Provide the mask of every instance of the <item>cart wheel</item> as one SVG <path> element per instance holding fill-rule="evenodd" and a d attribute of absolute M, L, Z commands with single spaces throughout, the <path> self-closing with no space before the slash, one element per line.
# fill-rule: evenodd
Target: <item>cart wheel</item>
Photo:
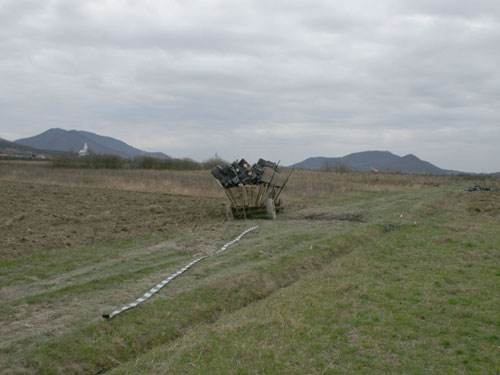
<path fill-rule="evenodd" d="M 276 219 L 276 212 L 274 200 L 271 198 L 269 198 L 266 203 L 266 209 L 268 218 L 272 220 Z"/>
<path fill-rule="evenodd" d="M 226 206 L 226 210 L 225 212 L 227 220 L 233 220 L 234 218 L 233 212 L 231 204 L 227 204 Z"/>

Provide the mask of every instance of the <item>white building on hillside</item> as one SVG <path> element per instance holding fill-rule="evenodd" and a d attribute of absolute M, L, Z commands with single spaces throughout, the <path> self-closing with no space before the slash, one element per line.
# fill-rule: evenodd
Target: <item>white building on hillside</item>
<path fill-rule="evenodd" d="M 88 156 L 89 154 L 88 146 L 87 143 L 85 143 L 83 149 L 78 152 L 78 156 L 81 157 Z"/>

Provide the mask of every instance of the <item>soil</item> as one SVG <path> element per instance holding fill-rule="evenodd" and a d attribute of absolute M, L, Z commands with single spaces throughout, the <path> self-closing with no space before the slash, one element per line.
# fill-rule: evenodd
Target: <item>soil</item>
<path fill-rule="evenodd" d="M 1 258 L 18 256 L 70 247 L 97 244 L 130 239 L 165 232 L 175 231 L 182 226 L 194 227 L 198 225 L 219 223 L 224 220 L 223 208 L 225 203 L 223 199 L 166 195 L 159 193 L 147 193 L 113 190 L 83 188 L 0 181 L 1 210 L 0 221 L 0 254 Z"/>
<path fill-rule="evenodd" d="M 302 217 L 302 219 L 311 220 L 322 220 L 326 221 L 337 220 L 344 221 L 363 222 L 367 222 L 367 220 L 364 213 L 360 212 L 350 213 L 335 213 L 322 212 L 318 213 L 311 213 Z"/>

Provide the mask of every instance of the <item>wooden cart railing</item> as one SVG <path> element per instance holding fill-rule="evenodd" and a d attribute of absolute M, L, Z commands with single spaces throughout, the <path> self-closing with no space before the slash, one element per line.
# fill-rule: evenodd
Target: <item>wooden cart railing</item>
<path fill-rule="evenodd" d="M 261 184 L 255 185 L 241 185 L 236 187 L 224 188 L 218 180 L 216 180 L 224 190 L 231 203 L 227 207 L 226 213 L 229 218 L 246 218 L 250 216 L 261 216 L 267 214 L 268 217 L 272 219 L 276 218 L 276 212 L 283 210 L 283 202 L 279 199 L 280 195 L 292 173 L 293 169 L 286 178 L 274 168 L 265 167 L 263 175 L 261 179 Z"/>

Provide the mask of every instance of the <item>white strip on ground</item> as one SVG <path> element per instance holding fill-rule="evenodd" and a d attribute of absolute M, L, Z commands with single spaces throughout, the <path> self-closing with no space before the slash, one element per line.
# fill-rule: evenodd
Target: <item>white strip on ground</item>
<path fill-rule="evenodd" d="M 102 315 L 105 319 L 110 319 L 118 314 L 136 306 L 141 303 L 148 299 L 156 293 L 167 284 L 175 278 L 183 273 L 195 264 L 202 260 L 211 256 L 216 255 L 226 250 L 228 247 L 241 240 L 241 238 L 251 231 L 257 229 L 259 225 L 256 225 L 247 229 L 234 239 L 223 245 L 219 250 L 214 253 L 210 255 L 200 257 L 196 259 L 162 281 L 151 289 L 141 297 L 129 304 L 124 306 L 120 309 L 116 310 L 109 314 Z"/>

